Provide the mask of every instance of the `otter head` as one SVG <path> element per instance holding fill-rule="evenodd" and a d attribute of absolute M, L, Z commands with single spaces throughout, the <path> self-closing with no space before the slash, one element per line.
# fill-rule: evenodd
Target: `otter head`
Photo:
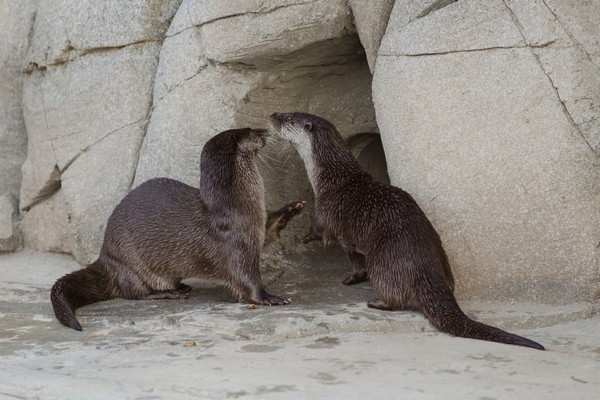
<path fill-rule="evenodd" d="M 202 152 L 202 158 L 211 156 L 209 158 L 220 157 L 253 156 L 266 144 L 267 130 L 261 129 L 242 128 L 229 130 L 220 133 L 208 141 L 205 145 Z"/>
<path fill-rule="evenodd" d="M 268 131 L 264 129 L 243 128 L 228 130 L 220 133 L 212 138 L 204 145 L 201 155 L 201 171 L 200 186 L 204 193 L 211 193 L 216 196 L 217 192 L 222 192 L 226 198 L 228 192 L 241 185 L 257 187 L 256 189 L 262 191 L 262 179 L 254 161 L 255 156 L 261 148 L 265 146 Z"/>
<path fill-rule="evenodd" d="M 309 179 L 314 189 L 315 187 L 316 173 L 326 167 L 327 162 L 335 155 L 346 151 L 343 139 L 333 124 L 325 119 L 312 114 L 298 113 L 273 113 L 270 117 L 270 126 L 271 130 L 292 144 L 296 149 L 303 160 L 308 174 Z"/>

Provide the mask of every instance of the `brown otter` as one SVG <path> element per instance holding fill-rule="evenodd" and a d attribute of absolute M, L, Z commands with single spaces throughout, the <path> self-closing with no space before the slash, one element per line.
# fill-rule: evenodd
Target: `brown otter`
<path fill-rule="evenodd" d="M 265 210 L 263 181 L 255 163 L 255 155 L 265 144 L 267 131 L 247 128 L 222 132 L 208 141 L 202 149 L 200 188 L 194 188 L 176 180 L 165 178 L 152 179 L 131 190 L 115 208 L 108 221 L 99 258 L 89 266 L 58 279 L 51 291 L 51 300 L 56 316 L 61 323 L 76 330 L 82 329 L 74 314 L 74 310 L 85 305 L 115 298 L 136 299 L 167 299 L 188 298 L 191 288 L 181 283 L 182 279 L 191 277 L 224 282 L 238 298 L 255 304 L 274 305 L 288 304 L 289 300 L 268 294 L 263 287 L 259 269 L 259 253 L 266 241 L 274 240 L 292 217 L 303 209 L 304 202 L 290 203 L 278 211 L 267 214 Z"/>
<path fill-rule="evenodd" d="M 533 341 L 472 320 L 461 311 L 454 296 L 454 278 L 440 238 L 425 214 L 409 194 L 397 187 L 377 182 L 361 169 L 345 146 L 341 136 L 333 124 L 322 118 L 313 115 L 300 113 L 275 113 L 270 116 L 271 129 L 293 144 L 304 162 L 315 194 L 315 221 L 325 243 L 335 238 L 342 246 L 347 254 L 352 267 L 352 274 L 343 283 L 348 285 L 360 282 L 369 277 L 380 298 L 367 303 L 369 307 L 385 310 L 399 310 L 408 305 L 415 305 L 439 330 L 456 336 L 524 346 L 544 350 L 543 346 Z"/>

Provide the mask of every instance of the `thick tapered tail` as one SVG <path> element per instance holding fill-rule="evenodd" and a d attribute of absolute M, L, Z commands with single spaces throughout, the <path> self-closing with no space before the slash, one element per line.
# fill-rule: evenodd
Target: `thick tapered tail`
<path fill-rule="evenodd" d="M 527 347 L 540 350 L 546 350 L 542 345 L 534 341 L 473 320 L 464 314 L 458 305 L 452 293 L 448 289 L 444 295 L 437 293 L 435 295 L 421 296 L 421 310 L 430 321 L 434 325 L 441 331 L 455 336 L 521 346 Z"/>
<path fill-rule="evenodd" d="M 90 304 L 111 299 L 112 297 L 108 290 L 109 281 L 108 276 L 104 269 L 95 262 L 87 267 L 64 276 L 56 281 L 51 290 L 51 302 L 57 319 L 64 325 L 78 331 L 82 330 L 81 326 L 75 315 L 75 310 L 80 307 Z"/>

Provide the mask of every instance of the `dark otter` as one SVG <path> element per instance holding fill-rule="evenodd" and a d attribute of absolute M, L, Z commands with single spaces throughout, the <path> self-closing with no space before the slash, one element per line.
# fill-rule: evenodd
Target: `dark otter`
<path fill-rule="evenodd" d="M 461 311 L 454 296 L 454 278 L 439 236 L 424 213 L 410 195 L 397 187 L 377 182 L 361 169 L 345 146 L 341 136 L 333 124 L 322 118 L 313 115 L 300 113 L 276 114 L 270 116 L 271 129 L 293 144 L 304 161 L 316 198 L 315 209 L 316 226 L 326 243 L 335 237 L 345 250 L 352 267 L 352 273 L 343 283 L 348 285 L 360 282 L 369 277 L 380 298 L 369 302 L 369 307 L 385 310 L 399 310 L 410 304 L 416 306 L 439 330 L 456 336 L 524 346 L 544 350 L 543 346 L 533 341 L 472 320 Z"/>
<path fill-rule="evenodd" d="M 239 299 L 255 304 L 282 305 L 290 302 L 281 297 L 268 294 L 263 288 L 259 268 L 259 255 L 264 244 L 276 238 L 292 217 L 303 209 L 304 202 L 290 203 L 278 211 L 267 214 L 265 210 L 263 180 L 255 164 L 255 155 L 265 144 L 267 131 L 247 128 L 222 132 L 208 141 L 202 150 L 200 188 L 194 188 L 176 180 L 165 178 L 151 179 L 131 191 L 115 208 L 108 221 L 99 258 L 89 266 L 58 279 L 51 291 L 51 300 L 56 316 L 61 323 L 76 330 L 82 329 L 74 314 L 74 310 L 85 305 L 115 298 L 136 299 L 167 299 L 188 298 L 191 288 L 180 283 L 184 278 L 200 278 L 225 283 Z"/>

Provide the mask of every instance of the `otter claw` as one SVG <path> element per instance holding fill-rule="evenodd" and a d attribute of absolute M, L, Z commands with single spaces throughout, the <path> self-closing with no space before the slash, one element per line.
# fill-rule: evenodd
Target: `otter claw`
<path fill-rule="evenodd" d="M 289 299 L 286 299 L 282 297 L 278 296 L 270 295 L 265 295 L 261 300 L 261 304 L 270 306 L 277 305 L 286 305 L 290 303 Z"/>

